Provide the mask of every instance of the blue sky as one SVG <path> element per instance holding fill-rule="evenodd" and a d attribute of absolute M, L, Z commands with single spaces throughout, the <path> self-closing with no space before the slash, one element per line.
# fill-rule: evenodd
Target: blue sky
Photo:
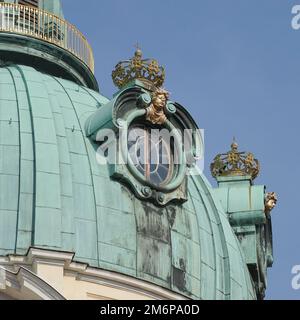
<path fill-rule="evenodd" d="M 85 34 L 93 47 L 96 61 L 96 75 L 99 82 L 102 94 L 109 97 L 116 91 L 111 80 L 111 72 L 117 62 L 133 55 L 135 42 L 140 43 L 145 56 L 157 58 L 167 71 L 166 87 L 172 94 L 172 100 L 178 101 L 188 109 L 200 127 L 205 129 L 206 157 L 206 174 L 215 186 L 208 170 L 210 162 L 217 153 L 227 151 L 234 135 L 236 137 L 241 149 L 253 152 L 261 163 L 261 173 L 255 184 L 266 184 L 269 191 L 276 191 L 280 199 L 277 208 L 272 212 L 275 262 L 273 268 L 269 270 L 267 299 L 300 299 L 300 291 L 293 290 L 291 286 L 291 267 L 300 264 L 300 209 L 297 200 L 299 196 L 300 169 L 297 164 L 300 159 L 299 145 L 300 99 L 300 30 L 296 31 L 291 28 L 292 10 L 293 5 L 300 4 L 300 0 L 214 0 L 89 0 L 85 1 L 63 0 L 65 16 Z"/>

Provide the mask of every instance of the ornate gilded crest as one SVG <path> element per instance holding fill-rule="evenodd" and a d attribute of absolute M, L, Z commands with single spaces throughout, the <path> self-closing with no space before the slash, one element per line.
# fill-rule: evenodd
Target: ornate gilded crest
<path fill-rule="evenodd" d="M 115 85 L 120 89 L 124 87 L 135 80 L 141 81 L 146 88 L 150 95 L 151 103 L 148 104 L 145 119 L 155 125 L 163 125 L 167 119 L 167 105 L 169 97 L 169 92 L 162 88 L 165 78 L 165 69 L 159 65 L 157 61 L 153 59 L 143 59 L 141 49 L 137 48 L 132 59 L 119 62 L 112 73 L 112 78 Z"/>
<path fill-rule="evenodd" d="M 135 53 L 133 58 L 129 60 L 122 61 L 117 64 L 112 74 L 112 78 L 114 83 L 118 88 L 122 88 L 132 81 L 137 79 L 153 87 L 158 88 L 162 86 L 165 80 L 165 71 L 164 67 L 160 66 L 156 60 L 152 59 L 142 59 L 142 51 L 138 48 Z"/>
<path fill-rule="evenodd" d="M 258 160 L 254 158 L 254 154 L 246 152 L 238 152 L 238 144 L 234 141 L 231 146 L 231 150 L 226 153 L 217 155 L 211 165 L 211 172 L 213 177 L 224 176 L 241 176 L 250 175 L 253 180 L 259 175 L 260 165 Z"/>

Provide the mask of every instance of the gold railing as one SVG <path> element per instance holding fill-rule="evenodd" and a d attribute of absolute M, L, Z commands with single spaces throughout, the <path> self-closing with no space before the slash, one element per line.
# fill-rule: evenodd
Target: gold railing
<path fill-rule="evenodd" d="M 91 47 L 86 39 L 76 27 L 64 20 L 48 12 L 28 6 L 5 3 L 0 3 L 0 32 L 8 32 L 20 34 L 40 39 L 56 45 L 70 52 L 86 64 L 93 73 L 94 71 L 94 59 Z"/>

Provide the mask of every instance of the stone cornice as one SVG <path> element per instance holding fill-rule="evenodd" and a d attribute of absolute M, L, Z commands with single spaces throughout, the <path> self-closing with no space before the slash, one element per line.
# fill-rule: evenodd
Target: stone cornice
<path fill-rule="evenodd" d="M 17 274 L 33 274 L 30 270 L 35 263 L 62 266 L 65 274 L 72 274 L 78 280 L 106 286 L 113 288 L 125 290 L 141 294 L 150 298 L 160 300 L 164 299 L 177 300 L 184 300 L 188 298 L 142 280 L 136 279 L 132 277 L 114 272 L 104 270 L 99 268 L 91 267 L 87 264 L 74 261 L 74 253 L 34 248 L 30 248 L 25 256 L 11 255 L 5 257 L 0 257 L 0 266 L 3 266 L 6 270 L 16 270 Z M 34 280 L 27 277 L 31 282 Z M 11 271 L 10 274 L 14 274 Z M 37 279 L 40 279 L 36 276 Z"/>
<path fill-rule="evenodd" d="M 14 290 L 13 291 L 17 292 L 16 298 L 18 298 L 18 294 L 21 293 L 21 290 L 25 290 L 30 292 L 29 298 L 33 299 L 50 300 L 65 300 L 65 298 L 51 286 L 35 274 L 29 270 L 24 268 L 25 267 L 20 267 L 16 273 L 6 270 L 5 274 L 6 280 L 6 287 L 8 291 Z"/>

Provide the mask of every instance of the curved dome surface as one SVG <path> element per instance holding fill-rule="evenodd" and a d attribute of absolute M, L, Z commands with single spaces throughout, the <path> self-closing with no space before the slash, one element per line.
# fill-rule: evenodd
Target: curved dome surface
<path fill-rule="evenodd" d="M 84 125 L 87 118 L 108 101 L 98 93 L 69 81 L 43 74 L 28 66 L 12 65 L 0 68 L 0 225 L 0 255 L 14 254 L 25 254 L 31 246 L 57 250 L 75 252 L 75 260 L 108 270 L 118 272 L 150 282 L 194 299 L 255 299 L 255 293 L 240 245 L 229 224 L 227 217 L 203 175 L 190 176 L 188 183 L 188 201 L 182 205 L 170 204 L 162 208 L 136 198 L 131 191 L 119 183 L 110 179 L 108 167 L 98 165 L 96 158 L 97 145 L 85 136 Z"/>

